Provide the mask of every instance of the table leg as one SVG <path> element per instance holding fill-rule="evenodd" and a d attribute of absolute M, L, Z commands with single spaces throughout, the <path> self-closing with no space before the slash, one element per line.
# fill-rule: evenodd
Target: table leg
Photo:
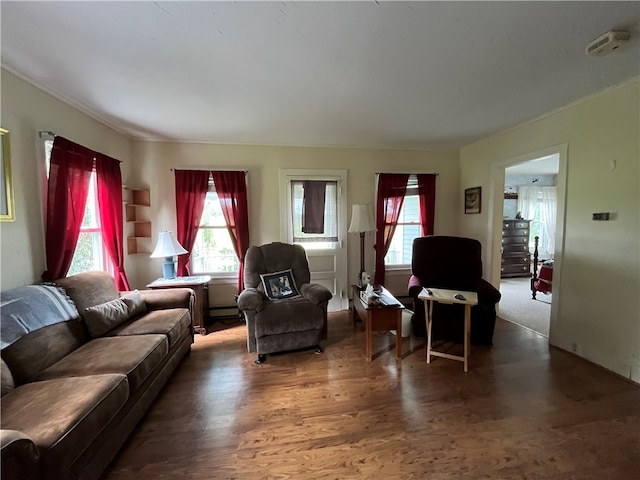
<path fill-rule="evenodd" d="M 424 300 L 425 306 L 425 315 L 427 334 L 427 345 L 426 350 L 427 362 L 429 365 L 431 356 L 432 334 L 432 319 L 433 301 Z"/>
<path fill-rule="evenodd" d="M 402 310 L 398 310 L 397 316 L 396 329 L 396 359 L 402 359 Z"/>
<path fill-rule="evenodd" d="M 366 326 L 366 360 L 371 362 L 372 358 L 372 324 L 371 313 L 367 311 Z"/>
<path fill-rule="evenodd" d="M 471 307 L 468 303 L 465 306 L 464 331 L 464 372 L 468 372 L 469 343 L 470 345 L 470 325 Z"/>

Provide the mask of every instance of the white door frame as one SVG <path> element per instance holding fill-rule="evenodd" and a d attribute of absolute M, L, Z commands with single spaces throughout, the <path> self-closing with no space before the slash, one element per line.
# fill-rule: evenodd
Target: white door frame
<path fill-rule="evenodd" d="M 338 185 L 337 193 L 338 199 L 338 239 L 333 271 L 311 271 L 311 279 L 326 279 L 335 277 L 335 290 L 332 292 L 334 296 L 329 305 L 329 311 L 343 310 L 348 309 L 347 278 L 347 170 L 313 169 L 280 169 L 279 174 L 280 205 L 286 213 L 280 215 L 280 237 L 282 242 L 291 243 L 293 237 L 291 216 L 289 215 L 291 202 L 291 192 L 289 185 L 292 180 L 322 180 L 337 181 Z M 308 256 L 313 256 L 314 250 L 308 250 Z"/>
<path fill-rule="evenodd" d="M 555 241 L 554 251 L 553 300 L 551 306 L 549 338 L 549 342 L 553 343 L 560 308 L 562 268 L 565 248 L 566 209 L 567 166 L 568 154 L 568 144 L 564 143 L 497 162 L 494 166 L 492 177 L 489 217 L 493 227 L 488 229 L 488 245 L 493 246 L 488 251 L 488 263 L 491 267 L 490 282 L 499 289 L 501 278 L 500 272 L 501 262 L 500 248 L 502 244 L 501 239 L 504 199 L 505 170 L 507 167 L 555 154 L 559 155 L 559 169 L 556 183 L 557 189 L 557 207 Z"/>

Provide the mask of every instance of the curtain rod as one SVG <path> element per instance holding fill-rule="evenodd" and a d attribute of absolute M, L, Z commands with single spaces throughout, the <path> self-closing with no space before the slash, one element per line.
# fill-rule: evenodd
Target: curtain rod
<path fill-rule="evenodd" d="M 110 158 L 120 163 L 124 163 L 122 161 L 114 158 L 109 155 L 107 155 L 92 149 L 83 145 L 77 144 L 84 148 L 93 152 L 96 154 L 102 155 L 106 157 Z M 39 131 L 38 134 L 41 139 L 44 135 L 56 138 L 58 135 L 53 132 L 49 131 Z M 72 142 L 75 143 L 77 142 Z"/>
<path fill-rule="evenodd" d="M 386 174 L 413 175 L 423 174 L 440 176 L 438 172 L 375 172 L 375 175 Z"/>
<path fill-rule="evenodd" d="M 170 171 L 174 171 L 178 170 L 182 171 L 186 170 L 209 171 L 240 171 L 244 173 L 248 173 L 248 169 L 236 169 L 226 168 L 222 169 L 213 167 L 186 167 L 182 168 L 170 168 Z"/>

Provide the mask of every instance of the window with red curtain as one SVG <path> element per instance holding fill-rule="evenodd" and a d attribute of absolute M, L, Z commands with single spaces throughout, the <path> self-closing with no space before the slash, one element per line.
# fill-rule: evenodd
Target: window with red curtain
<path fill-rule="evenodd" d="M 220 171 L 176 170 L 176 201 L 178 229 L 177 239 L 190 253 L 179 257 L 179 275 L 202 274 L 232 274 L 238 278 L 238 291 L 243 291 L 244 255 L 249 246 L 248 202 L 247 198 L 246 175 L 245 171 Z"/>
<path fill-rule="evenodd" d="M 403 200 L 396 217 L 393 206 L 399 203 L 395 195 L 396 201 L 384 200 L 389 207 L 385 218 L 389 224 L 395 219 L 395 225 L 386 224 L 386 232 L 392 236 L 390 241 L 386 238 L 388 246 L 383 258 L 383 268 L 390 265 L 401 266 L 410 265 L 411 261 L 413 239 L 420 236 L 432 235 L 434 230 L 435 194 L 435 174 L 412 174 L 408 176 Z M 397 195 L 401 194 L 403 178 L 399 177 L 395 187 Z M 383 189 L 388 178 L 384 173 L 378 178 L 382 177 Z M 378 271 L 378 263 L 376 263 L 376 275 Z M 376 283 L 381 279 L 377 276 Z"/>
<path fill-rule="evenodd" d="M 385 273 L 385 257 L 390 247 L 404 200 L 409 174 L 387 174 L 381 173 L 378 178 L 378 188 L 376 204 L 376 225 L 377 229 L 376 233 L 375 256 L 375 284 L 384 285 Z"/>
<path fill-rule="evenodd" d="M 129 286 L 123 266 L 123 249 L 122 186 L 119 161 L 58 136 L 53 140 L 45 140 L 45 154 L 47 178 L 46 211 L 46 245 L 47 269 L 43 274 L 43 279 L 49 281 L 69 275 L 90 270 L 105 270 L 113 274 L 118 290 L 128 290 Z"/>

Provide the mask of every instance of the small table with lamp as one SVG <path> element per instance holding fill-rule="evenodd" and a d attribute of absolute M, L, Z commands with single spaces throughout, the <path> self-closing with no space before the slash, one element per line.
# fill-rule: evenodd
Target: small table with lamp
<path fill-rule="evenodd" d="M 164 231 L 159 233 L 158 240 L 156 247 L 150 256 L 153 258 L 164 258 L 163 269 L 163 278 L 160 278 L 147 285 L 147 288 L 153 289 L 180 288 L 191 288 L 195 294 L 195 303 L 192 318 L 193 331 L 206 335 L 205 321 L 209 316 L 208 284 L 211 279 L 209 275 L 176 277 L 176 256 L 188 253 L 186 249 L 179 243 L 173 231 Z"/>

